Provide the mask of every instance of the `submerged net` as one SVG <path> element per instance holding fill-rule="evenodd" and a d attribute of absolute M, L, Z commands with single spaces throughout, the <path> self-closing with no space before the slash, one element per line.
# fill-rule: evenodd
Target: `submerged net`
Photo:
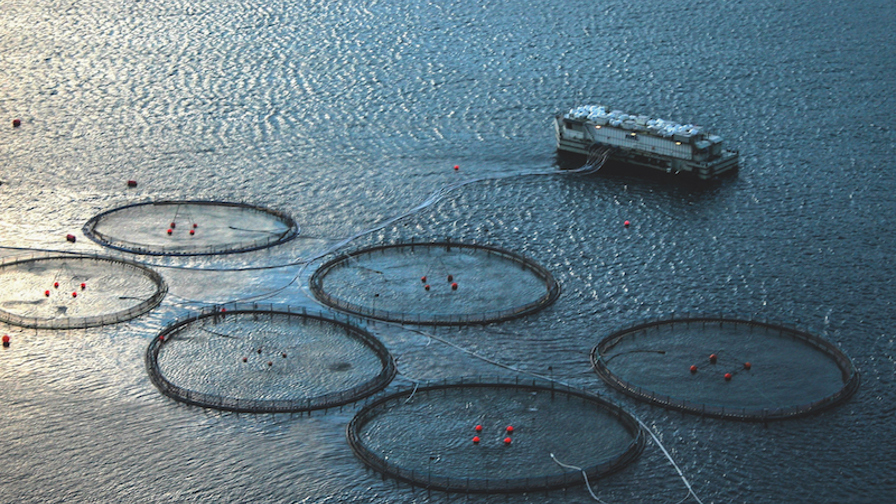
<path fill-rule="evenodd" d="M 310 283 L 311 290 L 317 299 L 334 308 L 376 319 L 405 323 L 440 325 L 496 322 L 532 313 L 551 305 L 559 295 L 561 289 L 550 272 L 529 258 L 493 246 L 445 241 L 419 243 L 411 242 L 374 246 L 338 256 L 323 264 L 312 276 Z"/>
<path fill-rule="evenodd" d="M 9 258 L 0 263 L 0 320 L 16 325 L 33 328 L 67 329 L 93 327 L 117 323 L 129 320 L 149 311 L 159 305 L 167 292 L 167 285 L 158 273 L 140 264 L 125 260 L 96 255 L 44 255 L 24 258 Z"/>
<path fill-rule="evenodd" d="M 103 246 L 137 254 L 168 256 L 207 255 L 243 252 L 274 246 L 294 238 L 298 233 L 298 227 L 292 218 L 282 212 L 248 204 L 218 201 L 159 201 L 136 203 L 109 210 L 92 217 L 84 226 L 82 231 L 87 237 Z"/>
<path fill-rule="evenodd" d="M 688 316 L 681 318 L 644 322 L 615 332 L 604 339 L 591 352 L 592 363 L 599 376 L 615 388 L 633 397 L 668 408 L 712 417 L 756 421 L 767 421 L 801 416 L 829 408 L 849 398 L 859 386 L 859 376 L 851 360 L 837 347 L 821 338 L 798 329 L 756 320 L 744 320 L 713 316 Z"/>
<path fill-rule="evenodd" d="M 224 410 L 247 412 L 297 412 L 324 409 L 350 403 L 379 391 L 391 381 L 396 372 L 392 357 L 382 343 L 366 331 L 351 324 L 301 310 L 253 305 L 233 305 L 222 308 L 215 308 L 170 325 L 148 346 L 146 364 L 152 381 L 165 395 L 186 403 Z"/>
<path fill-rule="evenodd" d="M 618 470 L 635 460 L 643 450 L 644 436 L 636 420 L 620 408 L 595 395 L 548 382 L 462 379 L 408 388 L 376 399 L 359 411 L 347 428 L 348 441 L 356 455 L 366 464 L 386 476 L 434 490 L 463 493 L 513 493 L 562 488 L 583 484 L 583 477 L 596 478 Z M 566 467 L 557 463 L 557 459 L 565 461 Z"/>

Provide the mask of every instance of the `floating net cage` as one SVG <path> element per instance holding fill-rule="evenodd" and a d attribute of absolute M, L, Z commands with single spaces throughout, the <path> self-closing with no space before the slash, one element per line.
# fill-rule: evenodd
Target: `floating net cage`
<path fill-rule="evenodd" d="M 126 260 L 97 255 L 48 255 L 8 258 L 0 262 L 0 321 L 29 328 L 69 329 L 94 327 L 117 323 L 132 319 L 149 311 L 159 305 L 167 292 L 167 284 L 158 272 L 137 263 Z"/>
<path fill-rule="evenodd" d="M 149 345 L 146 355 L 146 364 L 151 380 L 162 393 L 174 399 L 193 405 L 238 412 L 301 412 L 331 408 L 357 401 L 384 388 L 396 374 L 393 358 L 383 344 L 368 332 L 347 322 L 289 307 L 236 304 L 212 308 L 169 325 Z"/>
<path fill-rule="evenodd" d="M 710 417 L 754 421 L 769 421 L 803 416 L 829 408 L 846 400 L 855 392 L 859 384 L 859 375 L 851 360 L 838 348 L 824 339 L 799 329 L 757 320 L 747 320 L 717 316 L 688 316 L 643 322 L 614 332 L 592 349 L 591 358 L 594 369 L 601 378 L 623 393 L 654 405 Z"/>
<path fill-rule="evenodd" d="M 447 240 L 438 242 L 406 242 L 378 245 L 339 255 L 323 264 L 310 278 L 310 288 L 315 297 L 324 304 L 340 310 L 376 319 L 394 322 L 430 325 L 454 325 L 487 323 L 506 320 L 533 313 L 552 304 L 560 294 L 560 287 L 550 272 L 529 258 L 494 246 L 470 243 L 458 243 Z"/>
<path fill-rule="evenodd" d="M 290 240 L 298 234 L 298 227 L 292 218 L 282 212 L 244 203 L 217 201 L 157 201 L 131 204 L 103 212 L 91 218 L 82 229 L 85 236 L 103 246 L 131 253 L 161 256 L 183 256 L 223 254 L 243 252 L 270 247 Z"/>
<path fill-rule="evenodd" d="M 621 408 L 598 396 L 551 382 L 498 379 L 488 380 L 466 378 L 408 387 L 373 400 L 358 412 L 347 427 L 347 439 L 356 456 L 365 464 L 383 475 L 428 489 L 456 493 L 516 493 L 564 488 L 585 484 L 583 473 L 590 479 L 601 477 L 621 469 L 638 458 L 644 447 L 644 434 L 636 420 Z"/>

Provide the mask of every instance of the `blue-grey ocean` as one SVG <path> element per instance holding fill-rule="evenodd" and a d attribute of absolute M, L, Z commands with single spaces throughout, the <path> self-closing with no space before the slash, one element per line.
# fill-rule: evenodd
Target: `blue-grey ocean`
<path fill-rule="evenodd" d="M 509 496 L 448 495 L 400 484 L 365 468 L 346 443 L 345 428 L 358 406 L 305 415 L 240 415 L 184 405 L 159 394 L 145 371 L 144 352 L 162 328 L 195 309 L 232 301 L 285 304 L 323 311 L 308 291 L 308 276 L 329 251 L 412 237 L 482 241 L 527 255 L 551 271 L 563 288 L 558 302 L 542 312 L 504 323 L 416 332 L 380 322 L 369 326 L 397 358 L 398 383 L 476 375 L 540 375 L 605 395 L 642 419 L 677 463 L 684 480 L 652 439 L 637 462 L 590 485 L 605 503 L 881 503 L 896 496 L 896 124 L 896 4 L 890 0 L 747 1 L 665 0 L 388 1 L 374 0 L 0 0 L 0 244 L 3 256 L 55 250 L 112 253 L 83 236 L 82 225 L 99 212 L 137 201 L 187 199 L 242 201 L 286 212 L 300 227 L 300 237 L 273 248 L 225 256 L 161 257 L 127 255 L 161 272 L 170 289 L 161 306 L 134 320 L 93 329 L 53 330 L 0 325 L 13 344 L 0 350 L 0 503 L 163 502 L 388 503 L 593 503 L 586 487 Z M 590 368 L 589 351 L 611 330 L 636 321 L 686 312 L 722 313 L 791 323 L 831 341 L 853 359 L 863 381 L 850 401 L 820 414 L 766 425 L 700 418 L 640 404 L 613 391 Z M 560 175 L 552 124 L 554 115 L 586 103 L 703 125 L 742 153 L 739 175 L 707 187 L 621 174 Z"/>

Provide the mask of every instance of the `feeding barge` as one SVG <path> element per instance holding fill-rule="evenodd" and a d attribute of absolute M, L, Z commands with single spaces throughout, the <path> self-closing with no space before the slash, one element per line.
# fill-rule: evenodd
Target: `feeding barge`
<path fill-rule="evenodd" d="M 705 132 L 702 127 L 689 124 L 685 125 L 662 119 L 641 115 L 630 115 L 617 110 L 609 111 L 605 106 L 579 106 L 565 114 L 556 116 L 555 124 L 558 152 L 588 156 L 587 165 L 593 172 L 606 162 L 636 166 L 666 173 L 688 175 L 701 180 L 710 180 L 738 171 L 739 152 L 724 147 L 723 137 Z"/>

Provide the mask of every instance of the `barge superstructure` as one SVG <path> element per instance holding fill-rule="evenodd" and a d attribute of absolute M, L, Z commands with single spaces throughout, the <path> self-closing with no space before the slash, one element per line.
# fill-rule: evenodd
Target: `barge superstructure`
<path fill-rule="evenodd" d="M 568 113 L 556 116 L 555 124 L 558 152 L 588 156 L 589 164 L 599 168 L 603 161 L 637 166 L 667 173 L 687 175 L 702 180 L 710 180 L 738 171 L 739 155 L 737 151 L 725 148 L 723 137 L 705 132 L 702 127 L 690 124 L 680 124 L 670 121 L 642 115 L 631 115 L 599 105 L 587 105 L 571 109 Z"/>

